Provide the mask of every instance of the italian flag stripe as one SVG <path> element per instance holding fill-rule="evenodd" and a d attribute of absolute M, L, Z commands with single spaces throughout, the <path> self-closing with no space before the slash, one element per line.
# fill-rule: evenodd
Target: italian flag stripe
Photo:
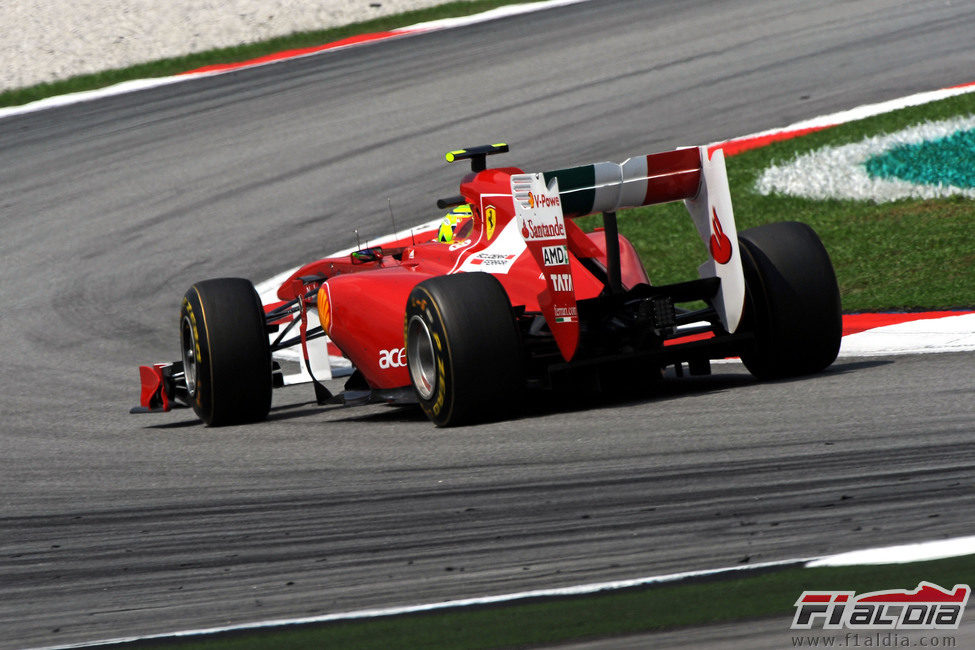
<path fill-rule="evenodd" d="M 563 213 L 567 219 L 595 213 L 696 197 L 701 177 L 701 151 L 696 147 L 630 158 L 622 163 L 603 162 L 576 167 L 543 172 L 546 184 L 557 177 Z"/>
<path fill-rule="evenodd" d="M 596 194 L 594 165 L 583 166 L 552 171 L 543 173 L 546 185 L 550 183 L 553 178 L 557 178 L 560 192 L 563 214 L 567 216 L 572 215 L 580 216 L 592 212 Z"/>

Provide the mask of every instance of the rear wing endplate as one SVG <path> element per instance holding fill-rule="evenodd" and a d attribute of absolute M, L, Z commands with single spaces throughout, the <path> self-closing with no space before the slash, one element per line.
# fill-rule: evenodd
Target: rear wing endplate
<path fill-rule="evenodd" d="M 519 174 L 511 176 L 512 194 L 520 230 L 547 280 L 550 310 L 542 303 L 543 312 L 565 358 L 572 359 L 578 339 L 578 323 L 570 267 L 553 264 L 555 247 L 567 245 L 564 220 L 596 213 L 682 200 L 709 252 L 709 259 L 699 267 L 700 278 L 719 277 L 720 285 L 714 303 L 723 327 L 731 334 L 738 328 L 744 307 L 745 287 L 723 150 L 696 147 L 634 157 L 620 163 L 605 162 L 533 174 Z"/>

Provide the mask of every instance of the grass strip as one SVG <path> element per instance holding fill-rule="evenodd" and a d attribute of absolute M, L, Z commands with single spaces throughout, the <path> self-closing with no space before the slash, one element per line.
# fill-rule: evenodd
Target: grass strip
<path fill-rule="evenodd" d="M 82 75 L 23 88 L 7 90 L 0 94 L 0 107 L 20 105 L 54 96 L 97 89 L 132 80 L 169 76 L 211 65 L 238 63 L 287 50 L 318 46 L 354 36 L 391 30 L 423 22 L 471 15 L 506 5 L 523 4 L 529 0 L 474 0 L 449 2 L 445 4 L 328 29 L 295 33 L 264 41 L 217 49 L 142 63 L 129 67 Z"/>
<path fill-rule="evenodd" d="M 906 564 L 846 567 L 794 568 L 736 577 L 727 576 L 573 597 L 517 601 L 509 604 L 455 609 L 366 620 L 305 625 L 174 640 L 128 644 L 124 647 L 154 648 L 173 647 L 196 650 L 288 648 L 354 648 L 362 650 L 393 648 L 462 649 L 485 649 L 505 647 L 525 647 L 576 640 L 609 638 L 651 631 L 777 615 L 782 615 L 783 636 L 788 636 L 795 602 L 803 590 L 854 590 L 858 593 L 888 589 L 914 589 L 922 579 L 949 589 L 959 583 L 972 584 L 975 577 L 975 555 Z"/>
<path fill-rule="evenodd" d="M 831 255 L 840 286 L 844 312 L 975 308 L 975 238 L 975 202 L 969 199 L 903 200 L 880 204 L 864 201 L 842 200 L 821 201 L 784 196 L 763 196 L 754 189 L 757 178 L 769 164 L 791 160 L 794 156 L 826 146 L 835 146 L 859 141 L 870 136 L 894 132 L 918 123 L 975 114 L 975 94 L 967 94 L 856 121 L 729 157 L 727 164 L 738 230 L 776 221 L 794 220 L 806 222 L 816 230 Z M 656 285 L 697 278 L 697 266 L 706 259 L 706 251 L 682 205 L 669 204 L 620 212 L 619 230 L 633 242 Z M 599 225 L 599 217 L 587 217 L 580 225 L 587 229 Z"/>

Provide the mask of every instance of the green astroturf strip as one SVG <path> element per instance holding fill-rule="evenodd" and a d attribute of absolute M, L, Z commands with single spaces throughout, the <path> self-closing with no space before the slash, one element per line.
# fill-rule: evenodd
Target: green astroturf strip
<path fill-rule="evenodd" d="M 130 67 L 83 75 L 24 88 L 11 89 L 0 92 L 0 107 L 20 105 L 49 97 L 101 88 L 131 80 L 170 76 L 207 66 L 242 62 L 284 51 L 318 46 L 355 36 L 386 31 L 439 19 L 466 16 L 484 12 L 504 5 L 523 4 L 531 0 L 475 0 L 451 2 L 441 5 L 334 28 L 286 35 L 265 41 L 218 49 L 138 64 Z"/>
<path fill-rule="evenodd" d="M 395 648 L 461 649 L 469 650 L 508 647 L 529 647 L 573 640 L 604 638 L 657 630 L 761 617 L 781 616 L 784 643 L 788 641 L 795 602 L 803 590 L 852 590 L 858 593 L 890 589 L 915 589 L 920 581 L 928 581 L 950 590 L 955 584 L 975 584 L 975 555 L 933 561 L 893 565 L 784 569 L 741 576 L 700 579 L 688 582 L 630 589 L 595 595 L 521 601 L 510 604 L 457 609 L 356 621 L 305 625 L 254 631 L 226 633 L 205 637 L 130 644 L 126 647 L 154 648 L 175 646 L 186 649 L 353 648 L 360 650 Z"/>
<path fill-rule="evenodd" d="M 935 185 L 950 185 L 963 188 L 975 188 L 975 129 L 956 133 L 950 136 L 933 141 L 896 147 L 883 155 L 872 158 L 865 163 L 866 170 L 871 176 L 889 179 L 899 179 L 918 184 Z"/>

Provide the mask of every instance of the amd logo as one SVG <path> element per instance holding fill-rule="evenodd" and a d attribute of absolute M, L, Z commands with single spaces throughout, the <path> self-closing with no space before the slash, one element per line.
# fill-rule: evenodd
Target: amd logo
<path fill-rule="evenodd" d="M 559 245 L 555 246 L 546 246 L 542 248 L 543 261 L 545 266 L 554 266 L 565 265 L 569 263 L 567 248 L 565 245 Z"/>

